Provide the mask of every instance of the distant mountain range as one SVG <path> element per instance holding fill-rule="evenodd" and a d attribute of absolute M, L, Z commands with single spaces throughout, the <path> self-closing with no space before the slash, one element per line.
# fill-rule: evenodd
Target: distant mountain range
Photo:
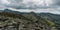
<path fill-rule="evenodd" d="M 48 13 L 36 13 L 32 12 L 30 13 L 36 14 L 44 18 L 46 18 L 52 20 L 57 23 L 60 23 L 60 14 L 56 14 Z M 0 12 L 8 12 L 20 14 L 25 14 L 25 12 L 23 12 L 13 11 L 9 9 L 4 9 L 6 10 L 0 10 Z"/>

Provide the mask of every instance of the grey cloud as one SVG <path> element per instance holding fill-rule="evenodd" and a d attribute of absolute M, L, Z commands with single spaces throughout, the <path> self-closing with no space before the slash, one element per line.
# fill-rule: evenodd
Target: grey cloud
<path fill-rule="evenodd" d="M 60 5 L 60 0 L 55 0 L 51 1 L 54 3 L 48 5 L 52 5 L 48 7 L 40 5 L 41 4 L 36 3 L 31 0 L 32 1 L 24 0 L 7 0 L 11 3 L 7 4 L 2 4 L 1 1 L 1 0 L 0 1 L 0 5 L 3 5 L 2 8 L 3 6 L 6 7 L 11 8 L 22 9 L 30 9 L 41 8 L 45 9 L 46 8 L 54 8 L 54 5 L 56 7 Z"/>
<path fill-rule="evenodd" d="M 53 4 L 51 5 L 56 6 L 60 6 L 60 0 L 53 0 Z"/>
<path fill-rule="evenodd" d="M 60 0 L 52 0 L 53 3 L 50 4 L 48 4 L 49 6 L 46 6 L 46 4 L 43 3 L 43 4 L 39 4 L 39 2 L 38 3 L 34 2 L 32 0 L 28 1 L 28 0 L 8 0 L 9 3 L 5 3 L 5 4 L 1 2 L 1 0 L 0 0 L 0 9 L 4 9 L 4 8 L 13 8 L 13 9 L 17 9 L 18 12 L 18 9 L 23 9 L 22 12 L 24 9 L 35 9 L 33 10 L 34 11 L 36 12 L 35 10 L 37 8 L 38 11 L 37 12 L 43 11 L 44 12 L 48 11 L 48 12 L 51 12 L 51 13 L 57 13 L 57 14 L 60 14 Z M 39 9 L 42 9 L 42 10 L 39 10 Z M 43 9 L 46 9 L 46 10 L 43 10 Z M 26 11 L 29 12 L 29 10 Z M 19 10 L 20 12 L 21 10 Z M 38 8 L 40 8 L 38 9 Z M 3 0 L 4 1 L 4 0 Z M 37 0 L 36 1 L 37 1 Z M 48 2 L 47 2 L 48 3 Z M 44 5 L 44 6 L 43 6 Z M 52 10 L 51 10 L 52 9 Z"/>

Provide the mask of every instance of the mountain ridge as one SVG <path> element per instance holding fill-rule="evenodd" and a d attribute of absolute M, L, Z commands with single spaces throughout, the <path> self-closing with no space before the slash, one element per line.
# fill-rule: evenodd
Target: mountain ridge
<path fill-rule="evenodd" d="M 36 13 L 32 12 L 28 13 L 22 12 L 14 11 L 7 9 L 3 10 L 0 14 L 2 17 L 2 15 L 5 16 L 16 18 L 21 18 L 22 16 L 22 20 L 23 18 L 25 23 L 25 20 L 32 21 L 34 24 L 36 22 L 41 23 L 42 21 L 42 24 L 47 24 L 45 25 L 49 24 L 50 27 L 50 25 L 53 26 L 51 25 L 57 26 L 55 27 L 60 27 L 60 25 L 57 24 L 60 24 L 60 20 L 59 22 L 60 18 L 60 15 L 56 14 L 46 13 Z M 55 21 L 56 21 L 56 22 L 55 23 Z M 54 25 L 54 24 L 55 24 L 56 25 Z"/>

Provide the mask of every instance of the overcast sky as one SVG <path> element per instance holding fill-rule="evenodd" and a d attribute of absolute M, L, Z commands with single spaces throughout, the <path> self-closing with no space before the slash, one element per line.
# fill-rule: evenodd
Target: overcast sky
<path fill-rule="evenodd" d="M 57 14 L 60 14 L 60 0 L 0 0 L 0 9 L 10 8 L 10 9 L 13 9 L 17 11 L 25 11 L 26 10 L 26 12 L 29 12 L 29 11 L 34 11 L 34 12 L 51 12 L 51 13 L 57 13 Z M 20 10 L 23 9 L 23 10 Z M 28 10 L 30 10 L 28 11 Z M 26 9 L 27 9 L 27 10 Z M 32 10 L 31 10 L 32 9 Z M 53 12 L 54 11 L 54 12 Z"/>

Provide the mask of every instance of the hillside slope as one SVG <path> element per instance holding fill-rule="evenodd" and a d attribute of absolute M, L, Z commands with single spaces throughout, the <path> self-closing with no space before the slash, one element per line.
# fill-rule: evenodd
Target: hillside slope
<path fill-rule="evenodd" d="M 56 29 L 55 24 L 54 22 L 47 19 L 45 19 L 32 12 L 31 13 L 19 14 L 15 13 L 17 14 L 14 13 L 6 12 L 0 12 L 0 29 L 5 30 L 56 30 L 55 27 Z"/>
<path fill-rule="evenodd" d="M 39 15 L 43 18 L 51 20 L 54 22 L 55 22 L 56 27 L 60 30 L 60 15 L 58 14 L 46 13 L 40 13 Z"/>

